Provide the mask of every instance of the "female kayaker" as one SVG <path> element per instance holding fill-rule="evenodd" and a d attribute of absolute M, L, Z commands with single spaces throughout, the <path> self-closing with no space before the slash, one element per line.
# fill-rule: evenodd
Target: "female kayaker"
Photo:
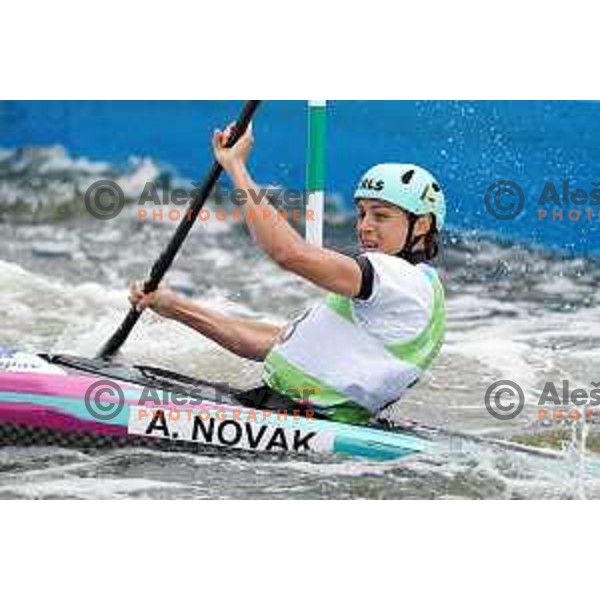
<path fill-rule="evenodd" d="M 444 194 L 436 180 L 423 168 L 410 164 L 387 163 L 374 166 L 362 176 L 354 194 L 357 213 L 357 231 L 360 254 L 354 258 L 330 249 L 309 245 L 284 219 L 276 218 L 276 210 L 266 198 L 257 207 L 253 201 L 246 202 L 243 211 L 255 210 L 254 218 L 245 220 L 255 242 L 279 266 L 317 285 L 329 294 L 285 327 L 224 315 L 165 289 L 144 295 L 141 282 L 130 286 L 130 302 L 140 310 L 150 308 L 161 316 L 181 322 L 241 357 L 264 361 L 263 379 L 265 386 L 242 394 L 240 401 L 255 406 L 311 408 L 320 417 L 363 424 L 402 396 L 419 378 L 439 352 L 445 328 L 444 292 L 436 271 L 428 264 L 438 253 L 438 233 L 444 225 L 446 210 Z M 215 131 L 212 142 L 215 156 L 238 189 L 245 190 L 248 198 L 259 196 L 259 190 L 248 171 L 247 162 L 253 143 L 251 127 L 231 149 L 225 147 L 232 125 L 222 131 Z"/>

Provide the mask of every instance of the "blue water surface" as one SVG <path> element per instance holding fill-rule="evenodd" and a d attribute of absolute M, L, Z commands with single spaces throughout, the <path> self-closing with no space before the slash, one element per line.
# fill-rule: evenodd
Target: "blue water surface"
<path fill-rule="evenodd" d="M 547 182 L 553 182 L 560 195 L 563 181 L 569 181 L 569 191 L 600 189 L 600 104 L 595 102 L 560 101 L 334 101 L 329 104 L 327 164 L 327 191 L 341 194 L 350 209 L 352 190 L 360 173 L 374 163 L 386 161 L 413 162 L 424 165 L 435 173 L 445 190 L 449 204 L 448 227 L 480 231 L 583 255 L 596 254 L 600 248 L 600 206 L 546 205 L 547 213 L 563 208 L 563 221 L 538 220 L 538 201 Z M 174 167 L 184 176 L 194 179 L 202 176 L 212 160 L 209 143 L 211 130 L 234 119 L 241 107 L 240 101 L 0 101 L 0 147 L 61 144 L 72 154 L 124 165 L 130 156 L 149 156 Z M 264 103 L 255 119 L 254 128 L 257 141 L 252 163 L 256 179 L 262 183 L 279 183 L 292 188 L 304 187 L 307 109 L 304 101 L 273 101 Z M 514 220 L 497 220 L 486 210 L 484 199 L 487 189 L 497 180 L 514 180 L 524 192 L 525 208 Z M 568 210 L 582 210 L 579 222 L 568 220 Z M 585 209 L 594 210 L 591 222 Z"/>

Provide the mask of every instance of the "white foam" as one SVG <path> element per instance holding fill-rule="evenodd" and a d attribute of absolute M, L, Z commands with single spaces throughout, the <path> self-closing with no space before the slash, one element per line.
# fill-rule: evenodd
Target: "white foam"
<path fill-rule="evenodd" d="M 17 496 L 30 499 L 53 498 L 104 499 L 118 499 L 134 496 L 155 496 L 164 490 L 183 490 L 190 487 L 182 483 L 151 480 L 140 478 L 128 478 L 120 479 L 97 477 L 87 478 L 62 478 L 54 480 L 30 482 L 0 486 L 0 495 Z"/>

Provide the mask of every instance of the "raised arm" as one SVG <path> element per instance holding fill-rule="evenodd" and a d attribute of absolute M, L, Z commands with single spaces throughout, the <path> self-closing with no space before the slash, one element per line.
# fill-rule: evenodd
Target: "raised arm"
<path fill-rule="evenodd" d="M 250 127 L 232 149 L 225 148 L 225 144 L 230 132 L 230 127 L 223 132 L 216 130 L 213 136 L 213 148 L 216 158 L 228 173 L 237 189 L 245 190 L 248 200 L 242 207 L 246 217 L 252 209 L 255 218 L 247 219 L 249 229 L 256 243 L 280 266 L 314 283 L 325 290 L 332 291 L 353 298 L 360 293 L 362 275 L 358 263 L 352 258 L 337 252 L 307 244 L 285 219 L 277 218 L 277 211 L 271 206 L 266 197 L 258 204 L 249 198 L 259 198 L 259 188 L 252 179 L 246 164 L 253 142 L 252 130 Z"/>

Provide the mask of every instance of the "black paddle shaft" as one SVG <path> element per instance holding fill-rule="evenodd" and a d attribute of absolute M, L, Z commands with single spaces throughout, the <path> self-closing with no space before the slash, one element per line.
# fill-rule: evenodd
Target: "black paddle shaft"
<path fill-rule="evenodd" d="M 215 160 L 202 185 L 197 191 L 188 217 L 181 220 L 168 244 L 152 267 L 149 277 L 144 284 L 144 293 L 150 293 L 157 289 L 163 277 L 168 270 L 221 174 L 224 168 Z M 118 351 L 139 319 L 141 313 L 132 307 L 119 327 L 103 347 L 97 357 L 104 360 L 110 360 Z M 228 147 L 233 146 L 245 132 L 261 101 L 246 101 L 231 136 L 226 145 Z"/>

